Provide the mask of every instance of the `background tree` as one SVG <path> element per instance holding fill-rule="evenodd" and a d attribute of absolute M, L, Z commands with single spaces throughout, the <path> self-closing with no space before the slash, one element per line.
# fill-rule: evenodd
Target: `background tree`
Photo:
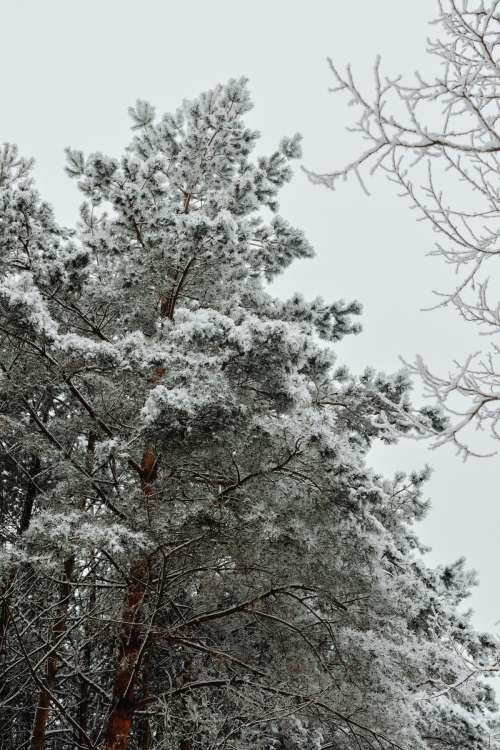
<path fill-rule="evenodd" d="M 323 174 L 309 173 L 312 180 L 333 189 L 340 178 L 356 175 L 365 190 L 364 172 L 385 171 L 422 219 L 430 223 L 438 237 L 432 254 L 441 256 L 459 275 L 459 282 L 452 291 L 440 294 L 439 306 L 453 306 L 463 320 L 479 326 L 482 333 L 492 335 L 498 332 L 500 324 L 500 308 L 497 302 L 498 286 L 489 276 L 499 254 L 500 222 L 498 176 L 500 169 L 500 4 L 496 1 L 476 3 L 446 0 L 437 3 L 439 12 L 435 22 L 443 32 L 443 37 L 428 42 L 428 51 L 437 61 L 435 77 L 428 79 L 417 73 L 414 83 L 381 74 L 380 60 L 376 61 L 374 92 L 368 96 L 359 89 L 349 66 L 344 75 L 329 61 L 336 80 L 335 91 L 346 92 L 361 114 L 353 128 L 368 144 L 361 154 L 340 170 Z M 422 377 L 427 393 L 450 417 L 449 426 L 437 436 L 436 445 L 453 441 L 464 458 L 474 451 L 466 434 L 469 425 L 487 428 L 495 441 L 499 438 L 500 400 L 499 346 L 493 342 L 488 348 L 472 353 L 464 362 L 457 362 L 448 377 L 431 373 L 420 356 L 409 369 Z"/>
<path fill-rule="evenodd" d="M 428 507 L 420 494 L 427 472 L 385 480 L 367 468 L 364 457 L 375 439 L 394 441 L 395 430 L 408 431 L 409 384 L 402 374 L 353 376 L 337 364 L 333 347 L 344 335 L 357 332 L 357 303 L 274 299 L 266 284 L 295 259 L 313 254 L 304 236 L 277 214 L 277 192 L 291 177 L 290 161 L 300 156 L 299 137 L 284 139 L 272 156 L 250 159 L 258 135 L 243 124 L 250 102 L 244 79 L 220 86 L 158 120 L 151 105 L 140 101 L 131 112 L 135 136 L 121 159 L 68 150 L 68 172 L 83 194 L 80 223 L 74 231 L 60 227 L 33 187 L 29 164 L 7 145 L 1 154 L 0 396 L 2 400 L 1 462 L 2 512 L 0 568 L 2 590 L 0 716 L 1 750 L 76 748 L 194 750 L 204 748 L 413 748 L 499 746 L 493 694 L 481 677 L 496 663 L 496 645 L 489 635 L 476 633 L 461 605 L 474 581 L 462 561 L 441 570 L 427 568 L 413 526 Z M 438 426 L 435 412 L 426 410 L 421 419 Z"/>

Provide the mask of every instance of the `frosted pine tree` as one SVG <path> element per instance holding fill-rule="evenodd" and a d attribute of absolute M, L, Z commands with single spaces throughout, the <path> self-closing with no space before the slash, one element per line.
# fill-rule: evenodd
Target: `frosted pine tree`
<path fill-rule="evenodd" d="M 0 294 L 2 544 L 0 562 L 2 593 L 0 718 L 3 750 L 74 748 L 192 750 L 211 748 L 372 748 L 497 747 L 494 697 L 482 678 L 496 660 L 496 643 L 488 636 L 475 633 L 460 605 L 473 582 L 461 563 L 442 570 L 427 569 L 413 526 L 427 508 L 420 491 L 426 473 L 385 481 L 367 468 L 364 457 L 375 439 L 393 441 L 411 422 L 406 378 L 365 373 L 357 379 L 337 364 L 334 346 L 345 335 L 358 332 L 356 303 L 274 299 L 268 283 L 294 260 L 314 253 L 303 235 L 278 214 L 278 191 L 291 177 L 290 162 L 300 156 L 299 137 L 285 138 L 270 157 L 251 158 L 258 136 L 243 123 L 251 104 L 244 79 L 219 86 L 161 119 L 144 101 L 131 110 L 134 136 L 122 159 L 68 150 L 68 170 L 84 196 L 80 223 L 73 232 L 59 227 L 32 185 L 29 165 L 9 146 L 2 151 L 0 240 L 2 247 Z M 439 428 L 439 416 L 430 410 L 422 416 Z"/>

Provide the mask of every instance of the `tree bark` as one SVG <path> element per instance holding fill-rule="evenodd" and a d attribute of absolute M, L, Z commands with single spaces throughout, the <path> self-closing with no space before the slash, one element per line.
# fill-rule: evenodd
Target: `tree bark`
<path fill-rule="evenodd" d="M 147 652 L 143 660 L 142 671 L 142 702 L 144 706 L 147 706 L 150 698 L 149 688 L 150 666 L 150 657 Z M 140 734 L 140 738 L 138 744 L 140 750 L 150 750 L 152 740 L 150 723 L 148 715 L 146 715 L 142 718 Z"/>
<path fill-rule="evenodd" d="M 137 703 L 135 689 L 143 639 L 140 618 L 141 608 L 145 593 L 148 562 L 144 556 L 133 561 L 130 568 L 130 581 L 126 594 L 121 617 L 122 623 L 119 642 L 119 655 L 113 690 L 113 700 L 105 735 L 104 750 L 127 750 L 129 743 L 129 738 Z"/>
<path fill-rule="evenodd" d="M 123 606 L 121 621 L 122 625 L 119 640 L 119 652 L 118 665 L 114 682 L 112 707 L 108 720 L 103 750 L 127 750 L 129 743 L 129 737 L 137 705 L 136 693 L 135 689 L 140 665 L 141 653 L 145 646 L 140 619 L 142 605 L 146 590 L 146 581 L 149 565 L 146 557 L 138 557 L 130 564 L 129 583 Z M 153 448 L 147 445 L 144 451 L 139 472 L 143 496 L 146 507 L 153 492 L 153 484 L 157 475 L 157 457 Z"/>
<path fill-rule="evenodd" d="M 88 733 L 89 717 L 89 709 L 91 702 L 91 694 L 88 681 L 82 677 L 80 679 L 80 693 L 78 715 L 78 722 L 80 729 L 78 738 L 80 747 L 85 747 L 85 733 Z M 86 622 L 84 628 L 86 641 L 83 650 L 83 668 L 87 674 L 91 674 L 93 649 L 94 644 L 92 638 L 94 630 L 90 617 Z M 88 605 L 89 616 L 94 611 L 96 604 L 96 589 L 94 584 L 90 589 Z M 95 581 L 95 576 L 92 572 L 91 578 L 93 584 Z"/>
<path fill-rule="evenodd" d="M 54 689 L 59 663 L 56 649 L 50 653 L 47 661 L 44 685 L 40 690 L 32 730 L 30 745 L 30 750 L 43 750 L 46 729 L 49 716 L 50 702 L 50 696 Z M 71 586 L 70 582 L 73 572 L 76 557 L 72 556 L 64 562 L 64 579 L 60 586 L 58 616 L 53 628 L 49 646 L 53 648 L 65 631 L 68 610 L 71 593 Z"/>
<path fill-rule="evenodd" d="M 38 456 L 33 456 L 30 466 L 29 472 L 30 480 L 25 495 L 18 530 L 20 536 L 28 529 L 30 522 L 34 503 L 38 490 L 37 484 L 31 478 L 36 476 L 39 472 L 41 467 L 41 463 Z M 0 658 L 4 653 L 9 619 L 8 608 L 8 598 L 6 595 L 4 603 L 0 607 Z M 15 578 L 15 571 L 13 571 L 9 577 L 4 589 L 7 593 L 13 583 Z"/>
<path fill-rule="evenodd" d="M 33 510 L 34 501 L 38 493 L 38 487 L 35 481 L 31 480 L 27 489 L 23 506 L 21 517 L 19 524 L 19 535 L 23 534 L 29 527 Z M 31 478 L 37 477 L 41 469 L 41 462 L 39 456 L 33 456 L 30 467 L 29 472 Z"/>

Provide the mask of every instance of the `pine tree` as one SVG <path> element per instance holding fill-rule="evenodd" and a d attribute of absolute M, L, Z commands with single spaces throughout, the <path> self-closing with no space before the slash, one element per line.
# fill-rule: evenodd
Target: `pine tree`
<path fill-rule="evenodd" d="M 334 344 L 357 330 L 358 303 L 274 299 L 268 283 L 294 260 L 314 254 L 303 234 L 278 215 L 277 193 L 291 178 L 290 162 L 300 157 L 300 138 L 285 138 L 270 157 L 251 158 L 259 134 L 244 126 L 250 102 L 245 79 L 219 86 L 159 120 L 150 104 L 139 102 L 131 112 L 134 136 L 122 159 L 68 150 L 68 174 L 76 179 L 84 198 L 76 230 L 60 228 L 32 184 L 31 165 L 7 145 L 1 155 L 1 255 L 0 311 L 2 539 L 0 570 L 2 588 L 0 713 L 2 750 L 79 748 L 193 750 L 212 748 L 370 748 L 497 747 L 494 697 L 482 677 L 497 657 L 493 638 L 475 632 L 461 605 L 474 581 L 461 561 L 444 569 L 427 568 L 413 526 L 428 507 L 421 494 L 426 472 L 384 480 L 366 466 L 366 454 L 375 440 L 393 441 L 410 427 L 409 384 L 403 375 L 351 374 L 337 363 Z M 421 418 L 439 426 L 438 414 L 429 409 Z"/>

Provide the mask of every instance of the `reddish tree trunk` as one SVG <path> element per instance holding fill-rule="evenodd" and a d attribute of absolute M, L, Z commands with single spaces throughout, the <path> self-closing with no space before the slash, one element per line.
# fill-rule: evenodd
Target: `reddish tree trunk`
<path fill-rule="evenodd" d="M 133 561 L 130 568 L 129 584 L 125 598 L 121 617 L 122 625 L 119 643 L 119 656 L 113 691 L 113 702 L 107 725 L 103 750 L 127 750 L 137 702 L 136 695 L 136 687 L 141 650 L 144 645 L 140 619 L 141 609 L 146 589 L 146 579 L 148 568 L 147 558 L 141 557 Z M 154 451 L 147 446 L 143 455 L 140 475 L 143 495 L 146 503 L 153 492 L 152 485 L 156 477 L 157 459 Z"/>
<path fill-rule="evenodd" d="M 136 698 L 135 691 L 142 640 L 141 626 L 139 621 L 141 606 L 144 598 L 148 565 L 146 558 L 138 558 L 132 563 L 130 571 L 130 582 L 126 595 L 122 612 L 122 626 L 120 636 L 120 647 L 118 666 L 114 681 L 112 710 L 109 716 L 105 737 L 104 750 L 127 750 L 136 706 Z"/>

